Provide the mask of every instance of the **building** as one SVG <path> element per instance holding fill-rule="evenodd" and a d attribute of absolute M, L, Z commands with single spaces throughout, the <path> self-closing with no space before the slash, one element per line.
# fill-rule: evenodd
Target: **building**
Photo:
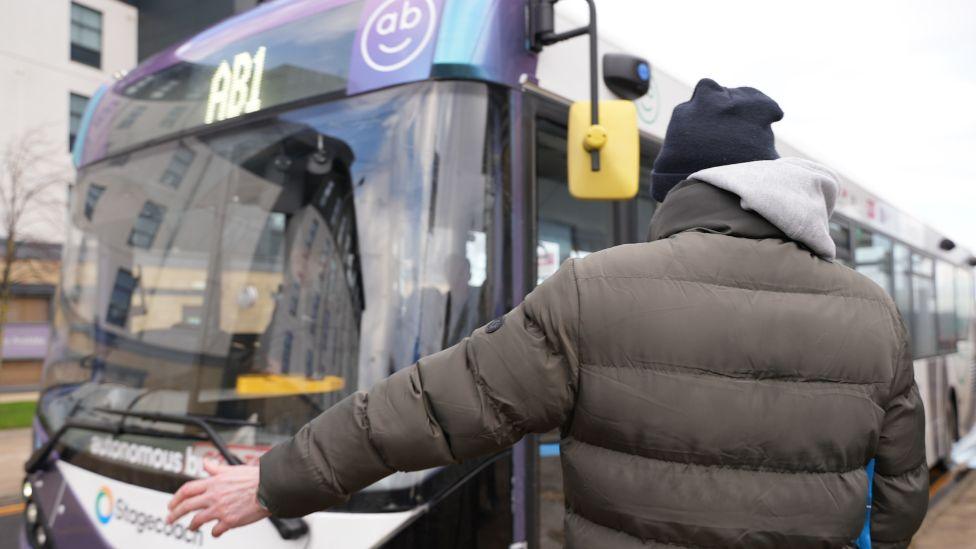
<path fill-rule="evenodd" d="M 262 0 L 126 0 L 128 4 L 137 8 L 139 13 L 138 32 L 138 59 L 141 61 L 178 42 L 189 37 L 226 18 L 249 9 L 262 2 Z"/>
<path fill-rule="evenodd" d="M 30 132 L 38 132 L 56 155 L 56 162 L 62 163 L 66 174 L 64 187 L 51 190 L 63 197 L 67 195 L 67 182 L 71 180 L 70 150 L 88 100 L 100 85 L 112 80 L 112 76 L 137 64 L 138 14 L 134 6 L 120 0 L 7 0 L 0 3 L 0 17 L 5 22 L 0 38 L 0 136 L 0 150 Z M 33 223 L 42 227 L 18 254 L 17 275 L 4 336 L 3 354 L 4 362 L 0 370 L 0 389 L 36 385 L 47 341 L 53 291 L 57 281 L 60 244 L 64 237 L 63 227 L 55 223 Z M 44 218 L 58 217 L 60 212 L 31 212 L 48 214 Z M 0 184 L 8 184 L 6 177 L 0 177 Z M 6 213 L 0 210 L 0 226 Z"/>
<path fill-rule="evenodd" d="M 18 250 L 12 273 L 12 298 L 8 305 L 7 315 L 3 333 L 3 363 L 0 367 L 0 391 L 31 388 L 37 385 L 49 342 L 52 299 L 59 276 L 61 245 L 54 243 L 32 243 L 23 245 Z M 4 245 L 5 241 L 0 241 L 0 246 Z"/>
<path fill-rule="evenodd" d="M 131 69 L 136 65 L 138 13 L 134 7 L 119 0 L 48 0 L 42 1 L 13 0 L 0 3 L 0 16 L 6 22 L 4 32 L 0 34 L 0 78 L 4 84 L 0 89 L 0 141 L 6 142 L 9 138 L 42 125 L 65 144 L 65 158 L 68 159 L 69 141 L 76 131 L 87 101 L 100 85 L 112 79 L 114 74 Z"/>

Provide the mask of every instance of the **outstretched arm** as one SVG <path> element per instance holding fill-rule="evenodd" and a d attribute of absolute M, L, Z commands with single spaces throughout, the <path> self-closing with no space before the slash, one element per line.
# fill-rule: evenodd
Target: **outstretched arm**
<path fill-rule="evenodd" d="M 563 424 L 572 410 L 577 383 L 579 306 L 574 263 L 569 261 L 511 312 L 481 328 L 455 346 L 428 357 L 376 384 L 368 391 L 351 395 L 304 426 L 291 440 L 276 446 L 261 458 L 259 495 L 272 514 L 282 517 L 300 516 L 339 504 L 355 492 L 396 471 L 411 471 L 453 463 L 502 450 L 519 440 L 526 433 L 548 431 Z M 202 483 L 217 484 L 219 477 L 189 483 L 179 492 L 194 491 L 197 506 L 187 504 L 193 498 L 177 493 L 172 506 L 172 521 L 191 511 L 209 512 L 199 494 Z"/>

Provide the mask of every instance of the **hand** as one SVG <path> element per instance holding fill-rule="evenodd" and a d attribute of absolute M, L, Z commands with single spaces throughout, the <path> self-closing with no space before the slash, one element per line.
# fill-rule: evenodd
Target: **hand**
<path fill-rule="evenodd" d="M 176 493 L 168 506 L 170 513 L 167 518 L 167 523 L 172 524 L 188 513 L 196 511 L 188 529 L 196 531 L 204 524 L 216 520 L 217 524 L 212 528 L 212 535 L 217 538 L 230 529 L 247 525 L 270 516 L 269 512 L 262 508 L 257 501 L 257 493 L 259 482 L 259 465 L 221 465 L 208 460 L 203 466 L 211 477 L 187 482 Z"/>

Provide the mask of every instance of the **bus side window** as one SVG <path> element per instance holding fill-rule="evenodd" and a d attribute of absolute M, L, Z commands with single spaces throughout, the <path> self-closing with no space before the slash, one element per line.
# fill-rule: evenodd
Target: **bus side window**
<path fill-rule="evenodd" d="M 955 282 L 954 269 L 952 265 L 943 261 L 937 261 L 935 267 L 936 297 L 938 337 L 938 348 L 940 352 L 955 352 L 957 335 L 955 300 Z"/>
<path fill-rule="evenodd" d="M 651 195 L 651 176 L 653 163 L 660 150 L 660 146 L 643 138 L 640 143 L 641 153 L 639 175 L 639 190 L 636 199 L 636 242 L 644 242 L 648 240 L 650 222 L 658 204 Z"/>
<path fill-rule="evenodd" d="M 938 349 L 937 340 L 937 319 L 933 259 L 913 252 L 911 262 L 912 266 L 913 342 L 915 357 L 918 358 L 931 356 L 936 354 Z"/>
<path fill-rule="evenodd" d="M 911 276 L 911 254 L 909 248 L 903 244 L 895 243 L 893 253 L 893 277 L 894 287 L 893 298 L 903 318 L 911 331 L 912 319 L 912 299 Z"/>
<path fill-rule="evenodd" d="M 570 195 L 567 183 L 566 128 L 541 117 L 538 121 L 536 140 L 538 241 L 537 246 L 537 283 L 541 282 L 553 274 L 566 259 L 584 257 L 588 254 L 613 245 L 613 203 L 608 201 L 580 201 Z"/>
<path fill-rule="evenodd" d="M 893 294 L 892 273 L 892 253 L 893 243 L 889 238 L 876 234 L 871 231 L 859 227 L 855 228 L 854 250 L 854 259 L 857 270 L 873 280 L 885 290 L 889 295 Z"/>
<path fill-rule="evenodd" d="M 830 234 L 836 245 L 836 260 L 841 263 L 848 266 L 852 266 L 852 259 L 850 239 L 850 228 L 846 222 L 831 220 L 829 226 Z"/>
<path fill-rule="evenodd" d="M 968 341 L 971 337 L 971 323 L 973 319 L 974 293 L 972 272 L 968 269 L 957 268 L 956 296 L 957 317 L 957 336 L 960 341 Z"/>

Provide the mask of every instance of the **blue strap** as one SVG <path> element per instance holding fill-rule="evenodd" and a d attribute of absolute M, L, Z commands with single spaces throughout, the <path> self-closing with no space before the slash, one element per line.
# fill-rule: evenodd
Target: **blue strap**
<path fill-rule="evenodd" d="M 560 454 L 560 448 L 558 443 L 549 443 L 545 444 L 539 444 L 539 453 L 540 457 L 558 457 Z"/>
<path fill-rule="evenodd" d="M 866 467 L 867 479 L 868 483 L 867 490 L 866 516 L 864 525 L 860 535 L 857 540 L 857 545 L 858 549 L 871 549 L 870 525 L 871 519 L 871 512 L 873 497 L 873 481 L 875 470 L 875 459 L 871 459 Z"/>

